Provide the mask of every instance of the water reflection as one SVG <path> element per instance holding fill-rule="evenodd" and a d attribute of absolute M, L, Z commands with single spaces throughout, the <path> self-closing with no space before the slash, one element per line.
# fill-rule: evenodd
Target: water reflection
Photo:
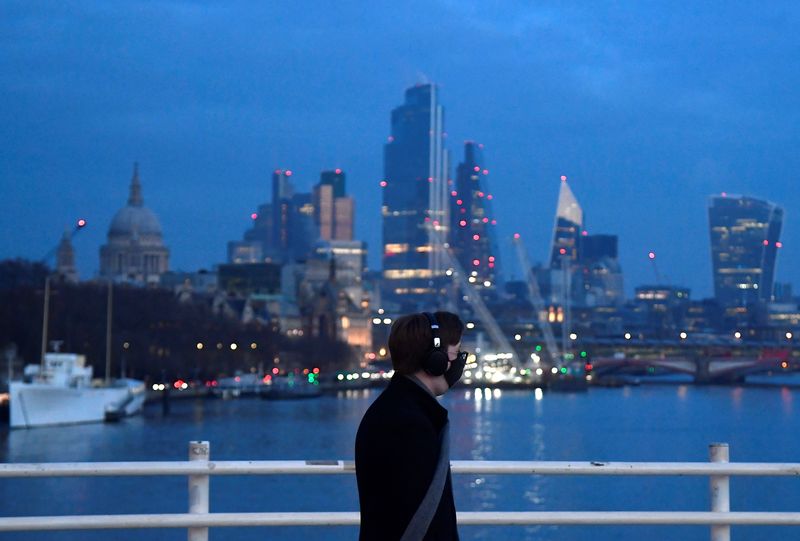
<path fill-rule="evenodd" d="M 793 411 L 793 395 L 791 389 L 787 387 L 782 387 L 780 396 L 784 414 L 788 417 L 792 415 Z"/>

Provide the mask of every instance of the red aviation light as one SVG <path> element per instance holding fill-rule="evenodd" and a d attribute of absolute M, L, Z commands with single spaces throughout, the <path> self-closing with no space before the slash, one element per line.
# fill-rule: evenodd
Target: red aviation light
<path fill-rule="evenodd" d="M 560 178 L 561 180 L 562 181 L 567 181 L 567 176 L 563 175 L 562 174 Z"/>
<path fill-rule="evenodd" d="M 516 240 L 520 239 L 520 234 L 518 233 L 514 233 L 513 238 Z"/>
<path fill-rule="evenodd" d="M 649 259 L 654 260 L 656 256 L 655 253 L 656 252 L 650 251 L 648 254 Z"/>
<path fill-rule="evenodd" d="M 489 256 L 488 259 L 489 262 L 493 262 L 495 261 L 495 257 L 493 256 Z"/>
<path fill-rule="evenodd" d="M 463 205 L 463 200 L 459 199 L 457 201 L 456 199 L 456 204 L 460 206 Z"/>
<path fill-rule="evenodd" d="M 497 223 L 497 221 L 493 219 L 492 221 L 491 219 L 491 224 L 494 225 L 498 224 Z"/>
<path fill-rule="evenodd" d="M 480 167 L 478 166 L 474 166 L 473 170 L 476 172 L 479 172 L 480 171 Z"/>
<path fill-rule="evenodd" d="M 439 226 L 439 222 L 438 220 L 434 220 L 433 223 L 433 225 L 437 227 Z"/>
<path fill-rule="evenodd" d="M 779 241 L 775 243 L 776 247 L 777 248 L 782 248 L 783 246 L 782 242 Z"/>
<path fill-rule="evenodd" d="M 490 268 L 494 268 L 495 264 L 491 262 L 489 264 L 488 262 L 488 267 Z"/>
<path fill-rule="evenodd" d="M 290 170 L 286 170 L 285 172 L 285 176 L 288 177 L 292 176 L 293 172 Z"/>
<path fill-rule="evenodd" d="M 453 190 L 452 192 L 451 190 L 451 195 L 452 197 L 456 197 L 458 195 L 457 191 Z"/>
<path fill-rule="evenodd" d="M 566 255 L 567 252 L 565 248 L 561 248 L 560 247 L 559 252 L 561 255 Z"/>
<path fill-rule="evenodd" d="M 768 246 L 769 245 L 769 241 L 765 239 L 762 243 L 764 246 Z"/>
<path fill-rule="evenodd" d="M 480 235 L 478 234 L 474 234 L 473 236 L 473 240 L 478 241 L 476 240 L 480 240 Z"/>
<path fill-rule="evenodd" d="M 284 172 L 280 169 L 275 169 L 274 174 L 279 175 L 280 175 Z"/>
<path fill-rule="evenodd" d="M 488 169 L 484 169 L 482 173 L 485 175 L 488 175 L 489 174 L 489 170 Z"/>
<path fill-rule="evenodd" d="M 466 220 L 461 220 L 459 223 L 459 224 L 461 227 L 465 227 L 467 224 Z"/>
<path fill-rule="evenodd" d="M 279 369 L 278 367 L 274 367 L 272 370 L 272 374 L 276 375 L 279 374 Z"/>
<path fill-rule="evenodd" d="M 434 177 L 428 177 L 427 180 L 429 183 L 432 183 L 434 179 L 432 178 Z"/>
<path fill-rule="evenodd" d="M 461 208 L 460 211 L 460 213 L 464 214 L 466 213 L 466 209 L 465 208 Z"/>
<path fill-rule="evenodd" d="M 252 220 L 256 220 L 258 218 L 258 214 L 256 213 L 250 213 L 252 214 L 250 216 Z"/>
<path fill-rule="evenodd" d="M 584 230 L 583 230 L 581 234 L 583 235 L 581 236 L 588 236 L 588 231 Z"/>
<path fill-rule="evenodd" d="M 391 143 L 392 142 L 396 139 L 391 135 L 387 137 L 387 141 Z"/>
<path fill-rule="evenodd" d="M 488 217 L 484 217 L 482 220 L 483 223 L 488 223 L 489 221 Z"/>
<path fill-rule="evenodd" d="M 389 183 L 385 180 L 383 180 L 379 182 L 381 187 L 386 187 L 388 184 Z"/>
<path fill-rule="evenodd" d="M 494 199 L 493 198 L 493 197 L 490 193 L 488 196 L 487 194 L 487 199 L 490 200 Z"/>
<path fill-rule="evenodd" d="M 473 265 L 474 266 L 478 266 L 480 265 L 480 261 L 479 259 L 475 259 L 472 261 Z"/>
<path fill-rule="evenodd" d="M 429 223 L 430 221 L 430 217 L 425 217 L 424 220 L 425 223 Z"/>
<path fill-rule="evenodd" d="M 484 197 L 484 192 L 480 191 L 478 193 L 477 191 L 477 196 L 480 198 Z"/>
<path fill-rule="evenodd" d="M 335 174 L 339 175 L 342 174 L 342 169 L 338 168 L 335 169 Z"/>
<path fill-rule="evenodd" d="M 82 219 L 78 219 L 76 225 L 78 228 L 82 228 L 86 226 L 87 222 L 85 219 L 81 218 Z"/>

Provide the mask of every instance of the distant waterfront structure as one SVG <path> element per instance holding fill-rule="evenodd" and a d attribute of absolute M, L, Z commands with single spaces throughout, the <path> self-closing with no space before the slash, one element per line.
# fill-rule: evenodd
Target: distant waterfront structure
<path fill-rule="evenodd" d="M 783 218 L 783 209 L 771 202 L 746 196 L 724 194 L 711 197 L 708 210 L 715 299 L 724 307 L 743 307 L 754 303 L 770 301 L 772 296 L 777 252 L 781 247 L 780 236 Z"/>
<path fill-rule="evenodd" d="M 482 284 L 488 281 L 493 285 L 498 275 L 499 252 L 496 242 L 496 219 L 492 211 L 492 195 L 487 182 L 488 171 L 484 158 L 483 145 L 468 140 L 464 145 L 464 158 L 457 168 L 455 181 L 450 194 L 450 212 L 451 248 L 461 267 L 471 274 L 475 273 L 476 282 Z"/>
<path fill-rule="evenodd" d="M 407 305 L 414 305 L 430 301 L 431 296 L 442 293 L 441 281 L 445 271 L 440 239 L 447 239 L 447 189 L 448 155 L 444 147 L 444 111 L 439 102 L 438 87 L 432 84 L 420 84 L 406 90 L 404 103 L 391 112 L 391 134 L 384 148 L 384 177 L 381 181 L 382 191 L 382 216 L 383 274 L 386 297 Z"/>
<path fill-rule="evenodd" d="M 107 237 L 107 243 L 100 248 L 100 276 L 119 282 L 127 282 L 141 284 L 158 284 L 161 275 L 169 269 L 169 250 L 164 244 L 161 226 L 157 217 L 152 211 L 144 206 L 138 167 L 135 163 L 127 205 L 118 211 L 112 220 Z"/>

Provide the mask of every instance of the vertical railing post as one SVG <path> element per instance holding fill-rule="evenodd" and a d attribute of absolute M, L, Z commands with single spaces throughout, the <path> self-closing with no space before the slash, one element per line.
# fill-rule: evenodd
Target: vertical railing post
<path fill-rule="evenodd" d="M 209 475 L 190 475 L 188 482 L 189 506 L 188 513 L 199 514 L 209 514 Z M 208 441 L 191 441 L 189 444 L 189 460 L 208 462 L 210 455 L 210 445 Z M 208 541 L 208 527 L 188 528 L 188 541 Z"/>
<path fill-rule="evenodd" d="M 710 477 L 710 490 L 711 512 L 730 512 L 730 476 L 714 475 Z M 709 445 L 709 454 L 711 463 L 729 463 L 729 447 L 727 443 L 713 443 Z M 711 541 L 730 541 L 730 525 L 711 525 Z"/>

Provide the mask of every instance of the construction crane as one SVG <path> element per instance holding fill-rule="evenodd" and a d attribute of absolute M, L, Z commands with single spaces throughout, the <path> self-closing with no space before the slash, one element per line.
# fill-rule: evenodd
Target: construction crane
<path fill-rule="evenodd" d="M 448 270 L 444 273 L 449 276 L 456 282 L 463 294 L 463 298 L 470 306 L 478 318 L 484 325 L 491 340 L 500 352 L 511 356 L 509 361 L 518 369 L 524 368 L 517 354 L 483 300 L 476 287 L 470 283 L 467 274 L 453 253 L 448 243 L 443 241 L 441 232 L 434 225 L 429 230 L 431 239 L 439 251 L 444 265 Z"/>
<path fill-rule="evenodd" d="M 656 285 L 663 285 L 662 279 L 657 266 L 656 259 L 656 255 L 654 251 L 649 251 L 648 256 L 652 264 L 656 280 Z"/>
<path fill-rule="evenodd" d="M 519 233 L 515 233 L 512 242 L 516 249 L 518 259 L 523 271 L 527 285 L 528 294 L 528 298 L 534 309 L 536 316 L 536 321 L 539 327 L 545 342 L 545 347 L 553 362 L 560 366 L 562 360 L 558 350 L 552 330 L 548 322 L 542 322 L 538 316 L 545 311 L 545 306 L 539 290 L 538 283 L 534 274 L 528 258 L 527 252 L 523 244 Z"/>

